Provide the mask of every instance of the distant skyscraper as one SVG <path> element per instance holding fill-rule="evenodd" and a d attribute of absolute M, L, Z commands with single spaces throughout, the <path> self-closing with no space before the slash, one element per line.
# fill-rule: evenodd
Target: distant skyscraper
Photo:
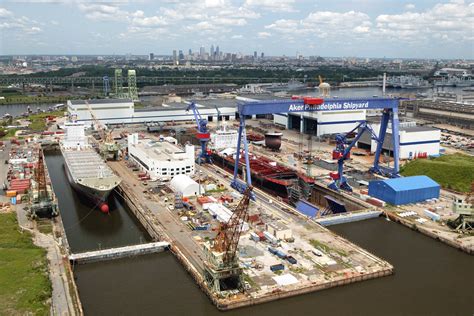
<path fill-rule="evenodd" d="M 261 57 L 263 60 L 264 56 L 264 52 L 261 53 Z"/>
<path fill-rule="evenodd" d="M 220 50 L 218 44 L 216 47 L 215 56 L 216 54 L 216 59 L 217 59 L 219 60 L 221 56 Z"/>
<path fill-rule="evenodd" d="M 254 59 L 257 59 L 257 51 L 254 51 Z"/>
<path fill-rule="evenodd" d="M 192 55 L 192 50 L 190 48 L 188 51 L 189 56 L 190 55 Z"/>
<path fill-rule="evenodd" d="M 184 55 L 182 50 L 179 50 L 179 55 L 178 53 L 179 60 L 184 60 Z"/>
<path fill-rule="evenodd" d="M 177 51 L 175 50 L 173 50 L 173 62 L 176 63 L 178 59 L 177 56 Z"/>
<path fill-rule="evenodd" d="M 210 56 L 212 60 L 214 57 L 214 46 L 212 43 L 210 50 Z"/>
<path fill-rule="evenodd" d="M 150 61 L 154 59 L 154 53 L 150 53 L 149 55 L 149 59 Z"/>
<path fill-rule="evenodd" d="M 200 49 L 200 56 L 201 58 L 204 57 L 205 52 L 205 48 L 201 46 Z"/>

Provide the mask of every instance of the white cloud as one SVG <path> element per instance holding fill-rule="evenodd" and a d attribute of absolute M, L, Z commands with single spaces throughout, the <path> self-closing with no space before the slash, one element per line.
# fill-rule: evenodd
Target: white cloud
<path fill-rule="evenodd" d="M 407 10 L 411 10 L 415 9 L 415 5 L 410 3 L 410 4 L 405 5 L 405 9 Z"/>
<path fill-rule="evenodd" d="M 376 41 L 395 41 L 413 43 L 426 41 L 430 38 L 445 42 L 452 41 L 466 41 L 474 39 L 474 3 L 467 4 L 461 0 L 455 0 L 448 3 L 438 4 L 422 12 L 413 12 L 409 11 L 399 14 L 383 14 L 371 19 L 366 13 L 354 11 L 343 12 L 321 11 L 312 12 L 306 17 L 300 20 L 292 19 L 281 19 L 265 26 L 265 29 L 281 34 L 285 40 L 293 40 L 297 38 L 306 39 L 315 37 L 333 40 L 351 36 L 356 40 L 369 39 Z M 407 6 L 412 9 L 415 6 Z"/>
<path fill-rule="evenodd" d="M 321 38 L 345 36 L 348 32 L 350 30 L 357 33 L 369 33 L 372 24 L 368 15 L 364 13 L 352 11 L 344 12 L 319 11 L 310 13 L 305 19 L 297 20 L 284 19 L 278 20 L 271 24 L 265 26 L 265 28 L 282 34 L 286 36 L 286 38 L 303 37 L 313 37 L 315 36 Z"/>
<path fill-rule="evenodd" d="M 4 8 L 0 8 L 0 30 L 9 30 L 11 33 L 16 31 L 20 33 L 31 34 L 36 34 L 42 32 L 41 28 L 37 26 L 39 23 L 33 20 L 32 20 L 25 16 L 16 16 L 13 12 L 9 11 Z"/>
<path fill-rule="evenodd" d="M 244 6 L 251 7 L 258 7 L 262 9 L 267 10 L 274 12 L 294 12 L 296 11 L 293 6 L 295 2 L 295 0 L 246 0 Z"/>
<path fill-rule="evenodd" d="M 259 38 L 266 38 L 271 37 L 271 33 L 267 32 L 260 32 L 257 34 Z"/>
<path fill-rule="evenodd" d="M 244 36 L 240 34 L 237 34 L 230 37 L 233 39 L 242 39 Z"/>
<path fill-rule="evenodd" d="M 79 3 L 78 6 L 79 10 L 85 14 L 86 18 L 93 20 L 100 21 L 119 21 L 127 18 L 129 13 L 120 9 L 118 5 L 113 3 L 105 3 L 101 4 L 93 3 Z"/>
<path fill-rule="evenodd" d="M 11 12 L 4 8 L 0 8 L 0 18 L 4 18 L 9 17 L 13 15 L 12 12 Z"/>
<path fill-rule="evenodd" d="M 221 33 L 228 33 L 233 29 L 247 25 L 249 20 L 259 18 L 260 14 L 244 6 L 236 6 L 227 0 L 184 0 L 180 1 L 166 1 L 169 5 L 163 6 L 151 16 L 145 14 L 141 9 L 134 12 L 127 11 L 119 4 L 110 2 L 106 3 L 77 3 L 79 9 L 85 14 L 86 18 L 98 21 L 109 21 L 122 22 L 126 24 L 127 30 L 121 33 L 121 37 L 125 38 L 127 34 L 135 36 L 140 33 L 149 34 L 159 32 L 169 37 L 183 35 L 191 33 L 198 33 L 197 36 L 206 36 L 215 35 Z M 149 28 L 160 29 L 153 33 Z M 167 29 L 171 31 L 167 33 L 163 31 Z"/>
<path fill-rule="evenodd" d="M 377 31 L 382 35 L 390 39 L 394 39 L 402 41 L 412 42 L 434 38 L 445 41 L 464 41 L 473 39 L 474 11 L 474 4 L 465 4 L 464 1 L 451 1 L 450 3 L 438 4 L 432 8 L 420 13 L 407 12 L 395 15 L 380 15 L 375 19 Z"/>

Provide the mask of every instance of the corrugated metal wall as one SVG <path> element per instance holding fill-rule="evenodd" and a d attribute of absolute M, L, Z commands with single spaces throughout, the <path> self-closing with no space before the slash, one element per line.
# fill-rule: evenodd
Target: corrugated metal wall
<path fill-rule="evenodd" d="M 369 195 L 394 205 L 400 205 L 414 203 L 434 198 L 439 198 L 440 190 L 440 186 L 432 183 L 428 183 L 416 188 L 410 188 L 411 176 L 406 178 L 407 186 L 403 188 L 396 188 L 387 183 L 387 180 L 373 181 L 369 182 Z"/>

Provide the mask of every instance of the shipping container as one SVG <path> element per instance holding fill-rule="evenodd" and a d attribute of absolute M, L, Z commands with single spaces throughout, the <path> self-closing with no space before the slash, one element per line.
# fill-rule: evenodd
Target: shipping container
<path fill-rule="evenodd" d="M 285 259 L 287 256 L 283 251 L 279 250 L 277 250 L 276 253 L 277 256 L 282 259 Z"/>
<path fill-rule="evenodd" d="M 7 190 L 6 192 L 6 196 L 9 197 L 16 197 L 17 193 L 17 191 L 13 190 Z"/>
<path fill-rule="evenodd" d="M 271 243 L 278 243 L 278 239 L 274 236 L 268 232 L 266 231 L 262 234 L 264 234 L 266 240 L 267 240 Z"/>
<path fill-rule="evenodd" d="M 287 256 L 286 259 L 292 264 L 296 264 L 297 262 L 297 260 L 293 257 L 291 256 Z"/>
<path fill-rule="evenodd" d="M 256 242 L 259 242 L 260 240 L 260 238 L 256 233 L 252 232 L 250 234 L 251 241 L 252 240 Z"/>
<path fill-rule="evenodd" d="M 270 247 L 268 247 L 269 252 L 273 254 L 276 254 L 277 252 L 278 251 L 274 248 Z"/>
<path fill-rule="evenodd" d="M 270 270 L 274 272 L 284 270 L 284 268 L 285 268 L 283 264 L 277 264 L 270 266 Z"/>

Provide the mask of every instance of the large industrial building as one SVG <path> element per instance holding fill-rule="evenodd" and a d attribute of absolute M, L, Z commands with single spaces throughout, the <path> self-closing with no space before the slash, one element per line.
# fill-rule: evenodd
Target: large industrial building
<path fill-rule="evenodd" d="M 135 109 L 132 100 L 122 99 L 105 99 L 89 100 L 87 105 L 84 100 L 68 100 L 68 115 L 75 116 L 77 121 L 84 122 L 86 126 L 91 126 L 93 121 L 91 109 L 95 118 L 104 124 L 127 124 L 157 122 L 187 121 L 195 119 L 192 111 L 186 112 L 186 110 L 190 101 L 182 101 L 181 98 L 165 101 L 161 106 L 139 109 Z M 224 121 L 234 120 L 236 112 L 236 103 L 234 99 L 209 99 L 196 101 L 197 106 L 201 115 L 209 121 L 217 121 L 218 117 Z"/>
<path fill-rule="evenodd" d="M 361 122 L 366 121 L 366 110 L 345 110 L 341 111 L 325 111 L 292 113 L 281 113 L 273 115 L 273 120 L 275 124 L 285 127 L 287 129 L 293 129 L 319 136 L 328 134 L 332 134 L 348 132 L 356 127 Z M 274 99 L 279 99 L 272 95 L 257 95 L 242 95 L 235 97 L 239 101 L 259 101 Z M 288 97 L 284 97 L 284 99 L 288 99 Z"/>
<path fill-rule="evenodd" d="M 160 106 L 140 109 L 135 109 L 131 100 L 112 99 L 94 100 L 87 101 L 97 119 L 105 124 L 121 124 L 188 121 L 194 119 L 192 111 L 186 112 L 190 100 L 183 100 L 179 97 L 174 97 L 166 101 Z M 347 132 L 356 127 L 358 123 L 366 120 L 366 110 L 346 110 L 348 111 L 325 112 L 307 112 L 295 114 L 284 113 L 264 116 L 268 118 L 273 119 L 274 123 L 289 129 L 295 129 L 300 130 L 302 125 L 304 132 L 320 136 L 322 135 Z M 219 120 L 224 121 L 231 121 L 239 117 L 236 112 L 238 102 L 278 99 L 277 96 L 266 94 L 246 94 L 238 96 L 232 95 L 221 98 L 210 98 L 194 100 L 202 117 L 211 122 Z M 78 121 L 83 121 L 87 125 L 92 125 L 92 119 L 90 111 L 84 100 L 68 101 L 68 111 L 70 115 L 76 115 Z M 258 119 L 263 117 L 254 116 L 253 119 Z"/>
<path fill-rule="evenodd" d="M 440 152 L 440 143 L 441 131 L 435 128 L 426 126 L 418 126 L 413 122 L 409 122 L 405 123 L 400 123 L 399 134 L 399 142 L 400 149 L 399 151 L 400 159 L 406 159 L 415 158 L 419 156 L 438 156 Z M 358 147 L 370 149 L 373 154 L 376 150 L 377 142 L 371 138 L 370 133 L 364 133 L 361 137 L 358 143 Z M 389 126 L 383 145 L 383 150 L 393 154 L 392 133 L 392 128 Z M 380 124 L 372 124 L 375 133 L 378 135 L 380 128 Z"/>
<path fill-rule="evenodd" d="M 156 141 L 148 139 L 139 139 L 138 133 L 128 135 L 128 149 L 129 159 L 135 161 L 143 170 L 149 174 L 152 179 L 169 180 L 175 176 L 180 174 L 189 175 L 193 175 L 195 171 L 194 145 L 185 145 L 184 150 L 165 139 L 161 141 Z"/>

